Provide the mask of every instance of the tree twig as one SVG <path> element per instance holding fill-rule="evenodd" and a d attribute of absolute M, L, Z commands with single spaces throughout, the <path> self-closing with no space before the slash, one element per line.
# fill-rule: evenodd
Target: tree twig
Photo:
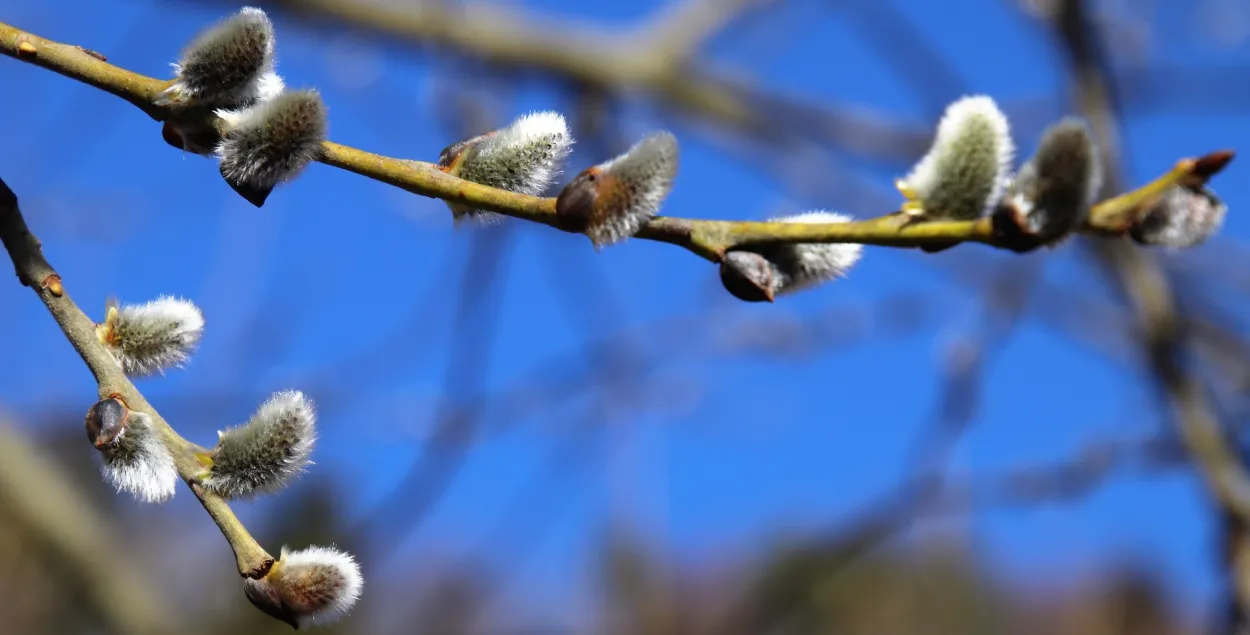
<path fill-rule="evenodd" d="M 867 220 L 845 223 L 812 224 L 702 220 L 662 216 L 649 221 L 636 236 L 681 247 L 712 262 L 718 262 L 727 250 L 753 245 L 776 243 L 858 243 L 882 246 L 905 247 L 971 242 L 1022 251 L 1037 246 L 996 228 L 993 220 L 905 222 L 903 215 L 894 213 Z M 441 171 L 432 163 L 386 157 L 329 141 L 324 142 L 321 162 L 421 195 L 463 204 L 558 228 L 554 198 L 534 197 L 464 181 Z M 154 105 L 153 98 L 170 83 L 117 67 L 84 52 L 79 47 L 46 40 L 0 22 L 0 53 L 37 65 L 126 99 L 157 120 L 169 118 L 173 113 Z M 1110 236 L 1124 235 L 1134 217 L 1170 187 L 1179 183 L 1201 184 L 1218 172 L 1234 157 L 1231 151 L 1220 151 L 1196 158 L 1179 160 L 1170 171 L 1143 187 L 1096 204 L 1082 232 Z"/>
<path fill-rule="evenodd" d="M 657 59 L 667 59 L 666 72 L 677 72 L 690 63 L 698 48 L 751 10 L 765 4 L 760 0 L 683 0 L 662 8 L 634 37 L 636 51 L 643 51 Z"/>
<path fill-rule="evenodd" d="M 118 394 L 131 410 L 149 415 L 162 440 L 172 455 L 179 474 L 189 486 L 221 531 L 234 552 L 239 573 L 245 577 L 259 578 L 267 573 L 274 560 L 256 541 L 238 519 L 224 500 L 198 486 L 192 478 L 202 470 L 193 455 L 203 449 L 181 437 L 149 403 L 126 376 L 111 354 L 97 338 L 94 323 L 66 293 L 60 276 L 43 256 L 41 244 L 28 228 L 20 211 L 17 196 L 0 178 L 0 239 L 11 257 L 19 281 L 34 290 L 95 378 L 100 398 Z"/>

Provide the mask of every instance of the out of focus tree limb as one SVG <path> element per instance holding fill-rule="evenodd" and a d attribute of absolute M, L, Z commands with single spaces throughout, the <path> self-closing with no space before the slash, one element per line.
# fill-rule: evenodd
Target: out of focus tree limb
<path fill-rule="evenodd" d="M 137 570 L 119 548 L 126 542 L 110 519 L 101 513 L 29 439 L 0 415 L 0 506 L 7 508 L 6 518 L 22 527 L 28 535 L 42 542 L 66 564 L 65 571 L 75 577 L 82 594 L 91 604 L 91 609 L 104 623 L 109 631 L 121 635 L 190 634 L 189 625 L 170 609 L 160 586 Z"/>
<path fill-rule="evenodd" d="M 1219 507 L 1221 517 L 1225 519 L 1226 559 L 1235 617 L 1231 628 L 1240 632 L 1250 619 L 1250 560 L 1250 473 L 1209 402 L 1204 385 L 1187 366 L 1189 333 L 1177 311 L 1170 286 L 1163 271 L 1150 254 L 1117 243 L 1095 244 L 1094 255 L 1124 292 L 1138 317 L 1139 345 L 1169 407 L 1178 432 Z M 1116 93 L 1108 70 L 1109 64 L 1084 0 L 1060 0 L 1051 16 L 1052 26 L 1068 58 L 1079 108 L 1090 121 L 1104 154 L 1109 188 L 1118 187 L 1120 176 Z"/>
<path fill-rule="evenodd" d="M 642 91 L 662 105 L 691 118 L 770 138 L 817 135 L 822 140 L 863 158 L 908 162 L 923 152 L 932 135 L 927 130 L 896 125 L 844 109 L 835 109 L 784 99 L 712 70 L 692 59 L 693 49 L 758 0 L 688 0 L 677 8 L 661 12 L 641 28 L 624 31 L 515 11 L 505 6 L 474 3 L 452 7 L 440 2 L 383 3 L 372 0 L 263 0 L 253 4 L 290 15 L 352 29 L 399 44 L 455 51 L 500 67 L 544 72 L 589 90 L 618 97 L 628 90 Z M 795 128 L 795 117 L 779 116 L 779 112 L 802 113 L 803 129 Z"/>

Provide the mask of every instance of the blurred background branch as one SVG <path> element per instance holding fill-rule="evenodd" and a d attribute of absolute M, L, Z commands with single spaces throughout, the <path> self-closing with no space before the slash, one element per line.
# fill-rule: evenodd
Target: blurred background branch
<path fill-rule="evenodd" d="M 67 605 L 82 605 L 88 613 L 74 618 L 95 617 L 112 632 L 152 635 L 163 633 L 194 633 L 172 607 L 162 588 L 136 567 L 126 555 L 125 550 L 138 548 L 115 525 L 112 519 L 80 491 L 59 466 L 49 460 L 42 451 L 4 418 L 0 418 L 0 510 L 7 531 L 18 534 L 39 553 L 46 554 L 48 564 L 56 567 L 46 573 L 74 583 L 60 587 L 57 599 Z"/>

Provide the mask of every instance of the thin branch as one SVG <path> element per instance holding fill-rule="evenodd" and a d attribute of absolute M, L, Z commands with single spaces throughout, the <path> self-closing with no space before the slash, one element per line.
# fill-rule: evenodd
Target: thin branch
<path fill-rule="evenodd" d="M 1139 342 L 1171 407 L 1181 436 L 1221 505 L 1250 523 L 1250 474 L 1209 405 L 1201 382 L 1185 368 L 1182 359 L 1190 337 L 1185 321 L 1177 311 L 1167 279 L 1159 264 L 1136 250 L 1108 250 L 1099 254 L 1125 292 L 1140 321 Z M 1083 109 L 1104 123 L 1100 141 L 1113 148 L 1115 112 L 1114 90 L 1106 78 L 1090 23 L 1083 0 L 1065 0 L 1056 26 L 1068 49 Z"/>
<path fill-rule="evenodd" d="M 1175 308 L 1170 289 L 1157 264 L 1139 259 L 1127 259 L 1118 270 L 1123 285 L 1140 317 L 1140 343 L 1149 358 L 1151 368 L 1170 404 L 1181 436 L 1220 505 L 1237 514 L 1244 521 L 1250 523 L 1250 472 L 1209 404 L 1202 383 L 1184 367 L 1183 356 L 1189 336 Z"/>
<path fill-rule="evenodd" d="M 1170 287 L 1158 264 L 1143 254 L 1130 250 L 1122 250 L 1107 262 L 1116 274 L 1140 319 L 1139 341 L 1164 400 L 1169 407 L 1180 437 L 1215 501 L 1224 533 L 1224 559 L 1230 592 L 1228 602 L 1233 622 L 1227 626 L 1231 632 L 1242 633 L 1250 617 L 1250 522 L 1250 470 L 1209 401 L 1206 388 L 1200 379 L 1186 367 L 1184 358 L 1191 338 L 1175 306 Z"/>
<path fill-rule="evenodd" d="M 1156 434 L 1150 436 L 1101 440 L 1088 444 L 1069 457 L 1055 462 L 1014 468 L 1000 474 L 967 479 L 950 483 L 944 490 L 938 503 L 933 506 L 933 514 L 937 516 L 964 511 L 971 507 L 988 508 L 1074 500 L 1097 489 L 1119 473 L 1128 471 L 1142 473 L 1191 468 L 1192 462 L 1179 441 L 1167 435 Z"/>
<path fill-rule="evenodd" d="M 641 238 L 673 244 L 715 263 L 730 249 L 770 243 L 854 243 L 899 247 L 973 242 L 1022 251 L 1037 245 L 1002 230 L 988 217 L 973 221 L 933 221 L 908 223 L 902 214 L 894 213 L 872 219 L 847 223 L 814 224 L 718 221 L 667 217 L 652 218 L 636 236 Z M 558 228 L 554 198 L 533 197 L 469 182 L 444 173 L 431 163 L 386 157 L 329 141 L 324 143 L 321 162 L 421 195 L 458 203 Z M 169 83 L 108 64 L 75 46 L 48 41 L 0 22 L 0 53 L 34 64 L 125 98 L 159 121 L 173 114 L 154 105 L 152 99 Z M 1094 206 L 1083 232 L 1109 236 L 1123 236 L 1136 216 L 1170 187 L 1179 183 L 1199 185 L 1221 170 L 1233 157 L 1231 150 L 1178 161 L 1172 170 L 1147 185 Z"/>
<path fill-rule="evenodd" d="M 5 54 L 15 58 L 30 62 L 119 97 L 142 110 L 155 120 L 163 120 L 166 110 L 155 105 L 155 99 L 169 84 L 106 63 L 104 56 L 84 48 L 43 39 L 0 22 L 0 46 Z"/>
<path fill-rule="evenodd" d="M 451 485 L 467 459 L 481 423 L 487 402 L 483 397 L 491 354 L 494 349 L 501 311 L 490 303 L 498 298 L 494 294 L 507 279 L 506 264 L 510 245 L 514 240 L 508 227 L 477 235 L 462 274 L 461 291 L 451 334 L 452 344 L 435 418 L 436 423 L 421 453 L 417 455 L 387 497 L 358 522 L 353 532 L 380 534 L 387 541 L 394 541 L 415 531 L 429 515 Z"/>
<path fill-rule="evenodd" d="M 1126 295 L 1139 320 L 1138 342 L 1182 440 L 1218 506 L 1227 543 L 1224 554 L 1230 590 L 1229 605 L 1233 621 L 1228 628 L 1241 633 L 1250 619 L 1250 537 L 1250 472 L 1208 400 L 1204 383 L 1185 365 L 1191 337 L 1176 306 L 1170 284 L 1158 263 L 1147 253 L 1107 243 L 1094 250 L 1096 258 Z M 1051 24 L 1063 45 L 1076 87 L 1076 96 L 1082 111 L 1092 120 L 1108 168 L 1117 168 L 1120 145 L 1117 133 L 1118 96 L 1108 70 L 1111 66 L 1084 0 L 1062 0 Z M 1119 179 L 1117 169 L 1107 169 L 1109 188 Z"/>
<path fill-rule="evenodd" d="M 125 375 L 111 354 L 97 338 L 94 323 L 65 292 L 61 277 L 44 258 L 40 242 L 29 230 L 19 209 L 17 197 L 0 178 L 0 239 L 11 257 L 17 277 L 23 285 L 31 287 L 43 302 L 95 378 L 100 398 L 118 394 L 131 410 L 149 415 L 174 460 L 179 474 L 190 487 L 223 534 L 234 552 L 239 573 L 245 577 L 259 578 L 267 573 L 274 560 L 255 540 L 237 518 L 224 500 L 203 490 L 192 480 L 202 469 L 194 458 L 194 453 L 203 449 L 180 436 L 153 408 Z"/>
<path fill-rule="evenodd" d="M 669 72 L 679 71 L 689 63 L 700 47 L 751 10 L 765 4 L 765 0 L 682 0 L 661 9 L 635 37 L 635 50 L 643 51 L 657 59 L 667 59 Z"/>

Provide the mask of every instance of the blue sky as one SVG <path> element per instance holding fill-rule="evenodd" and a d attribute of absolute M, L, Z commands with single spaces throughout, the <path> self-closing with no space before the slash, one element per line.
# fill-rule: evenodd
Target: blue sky
<path fill-rule="evenodd" d="M 1022 259 L 971 246 L 939 257 L 872 248 L 848 280 L 769 306 L 738 305 L 718 290 L 714 267 L 680 250 L 639 240 L 596 254 L 584 239 L 520 224 L 507 232 L 504 276 L 488 295 L 499 322 L 483 384 L 497 388 L 512 385 L 544 360 L 621 329 L 712 310 L 707 329 L 747 319 L 825 317 L 830 330 L 869 320 L 868 340 L 798 359 L 699 351 L 646 329 L 636 350 L 663 369 L 651 387 L 669 407 L 602 421 L 600 450 L 548 488 L 536 514 L 558 513 L 520 572 L 520 597 L 579 597 L 599 530 L 612 518 L 627 517 L 678 557 L 698 561 L 732 555 L 769 536 L 829 526 L 891 487 L 939 394 L 938 372 L 946 349 L 977 325 L 977 297 L 947 273 L 968 254 L 984 266 L 1032 259 L 1053 284 L 1080 289 L 1096 288 L 1070 246 Z M 137 303 L 163 293 L 189 296 L 203 307 L 209 324 L 202 351 L 187 370 L 140 384 L 158 408 L 198 395 L 225 394 L 211 417 L 201 412 L 180 430 L 206 444 L 215 429 L 240 422 L 269 391 L 305 387 L 311 373 L 361 350 L 384 350 L 373 370 L 332 366 L 329 385 L 354 396 L 310 394 L 328 403 L 316 469 L 339 484 L 352 514 L 361 515 L 388 494 L 417 450 L 444 382 L 461 272 L 475 235 L 453 230 L 445 206 L 318 164 L 256 210 L 229 191 L 210 161 L 177 153 L 162 142 L 158 125 L 120 100 L 13 60 L 0 60 L 0 81 L 21 96 L 0 101 L 8 151 L 0 154 L 0 173 L 23 199 L 27 217 L 77 301 L 98 315 L 109 294 Z M 854 27 L 841 3 L 787 2 L 758 27 L 733 29 L 707 46 L 708 56 L 790 95 L 877 112 L 913 125 L 931 126 L 943 104 L 965 91 L 989 93 L 1009 106 L 1040 99 L 1053 119 L 1065 114 L 1062 67 L 1046 36 L 1003 1 L 893 1 L 910 25 L 923 31 L 967 85 L 919 98 Z M 1197 606 L 1214 591 L 1213 546 L 1204 493 L 1191 475 L 1169 473 L 1144 479 L 1116 479 L 1079 503 L 977 512 L 952 525 L 997 566 L 1027 583 L 1063 580 L 1123 556 L 1148 556 Z M 956 470 L 972 474 L 1070 455 L 1088 441 L 1150 430 L 1158 422 L 1153 398 L 1139 374 L 1031 319 L 994 356 L 977 422 L 956 453 Z M 278 16 L 279 68 L 291 86 L 317 86 L 330 109 L 332 139 L 383 154 L 429 160 L 457 136 L 432 109 L 449 66 L 443 58 L 390 49 L 357 36 L 310 30 Z M 100 50 L 113 64 L 162 76 L 187 38 L 228 11 L 218 3 L 44 1 L 8 4 L 0 19 L 43 36 Z M 427 525 L 406 544 L 411 549 L 460 554 L 480 543 L 565 430 L 588 422 L 585 410 L 565 407 L 481 440 Z M 628 139 L 660 126 L 674 129 L 683 145 L 681 174 L 664 212 L 679 216 L 744 219 L 832 206 L 861 217 L 888 211 L 853 197 L 787 192 L 759 168 L 728 156 L 703 131 L 636 101 L 624 110 L 622 133 Z M 85 411 L 94 395 L 89 376 L 29 291 L 0 284 L 0 326 L 20 336 L 0 339 L 0 358 L 16 361 L 2 374 L 0 401 L 22 416 L 53 406 Z M 1197 108 L 1134 109 L 1124 128 L 1129 182 L 1141 183 L 1185 156 L 1222 148 L 1250 149 L 1250 110 L 1202 106 L 1215 95 L 1194 97 Z M 1228 48 L 1197 35 L 1176 2 L 1151 22 L 1157 44 L 1144 61 L 1197 67 L 1250 63 L 1250 45 Z M 589 20 L 635 24 L 660 2 L 545 0 L 524 7 Z M 873 301 L 915 293 L 930 301 L 925 328 L 902 336 L 883 335 L 868 310 Z M 569 101 L 550 82 L 528 79 L 510 83 L 499 106 L 505 118 L 534 109 L 568 109 Z M 1250 225 L 1239 212 L 1250 200 L 1244 164 L 1236 163 L 1213 184 L 1232 209 L 1221 240 L 1245 241 Z M 868 180 L 876 199 L 891 205 L 890 169 L 833 165 Z M 584 147 L 573 158 L 571 169 L 605 159 Z M 157 514 L 195 513 L 187 495 Z M 1036 127 L 1018 132 L 1022 152 L 1032 151 Z M 501 547 L 493 555 L 503 567 L 513 554 Z M 493 423 L 510 423 L 514 413 L 495 414 Z M 245 517 L 273 503 L 247 504 Z M 255 330 L 258 313 L 271 327 Z"/>

